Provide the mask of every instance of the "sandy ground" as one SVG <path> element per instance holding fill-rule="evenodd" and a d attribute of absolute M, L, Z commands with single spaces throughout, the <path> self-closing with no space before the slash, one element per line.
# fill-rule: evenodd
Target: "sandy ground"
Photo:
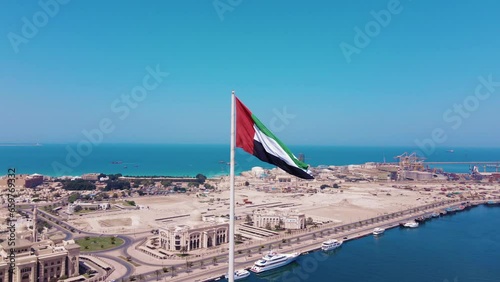
<path fill-rule="evenodd" d="M 237 215 L 244 216 L 257 209 L 287 206 L 305 213 L 306 217 L 311 217 L 316 220 L 345 223 L 401 210 L 446 198 L 444 194 L 439 194 L 442 187 L 450 187 L 457 190 L 462 186 L 458 184 L 410 184 L 406 185 L 398 184 L 400 188 L 393 188 L 394 183 L 365 183 L 361 184 L 343 185 L 341 189 L 327 189 L 315 194 L 271 193 L 255 191 L 255 187 L 238 187 L 236 194 L 236 202 L 242 203 L 244 198 L 252 201 L 253 205 L 238 205 L 236 209 Z M 144 208 L 137 210 L 114 210 L 82 215 L 73 217 L 70 221 L 77 226 L 96 232 L 109 233 L 136 232 L 183 223 L 193 211 L 198 210 L 204 215 L 227 215 L 229 211 L 229 190 L 209 194 L 207 197 L 197 197 L 195 193 L 190 195 L 180 194 L 174 194 L 166 196 L 150 196 L 131 199 Z M 472 188 L 460 191 L 464 193 L 470 193 L 477 190 L 477 186 Z M 175 219 L 167 219 L 175 216 L 185 216 Z M 433 191 L 424 191 L 424 188 L 431 188 Z M 490 187 L 489 189 L 498 189 L 498 187 Z"/>

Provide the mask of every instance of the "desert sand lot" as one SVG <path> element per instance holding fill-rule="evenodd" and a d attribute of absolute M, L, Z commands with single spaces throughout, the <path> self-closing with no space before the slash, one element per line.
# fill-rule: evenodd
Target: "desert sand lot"
<path fill-rule="evenodd" d="M 441 192 L 440 188 L 445 184 L 422 184 L 414 183 L 404 188 L 394 188 L 391 183 L 384 184 L 376 183 L 357 183 L 355 184 L 343 185 L 341 189 L 328 188 L 319 193 L 309 194 L 283 193 L 269 193 L 256 191 L 251 187 L 237 187 L 236 194 L 236 215 L 243 217 L 258 209 L 287 208 L 295 209 L 316 220 L 345 223 L 410 208 L 446 198 Z M 210 193 L 206 197 L 198 194 L 172 194 L 165 196 L 147 196 L 132 198 L 140 208 L 136 210 L 120 210 L 116 208 L 108 211 L 103 211 L 77 216 L 71 216 L 70 223 L 89 231 L 106 233 L 139 232 L 174 225 L 186 223 L 192 211 L 198 211 L 205 215 L 229 215 L 229 190 Z M 459 190 L 460 184 L 446 184 L 447 187 Z M 251 200 L 252 204 L 243 205 L 243 199 Z M 476 187 L 472 187 L 463 193 L 473 193 Z M 491 186 L 486 189 L 498 190 L 498 187 Z M 432 191 L 424 191 L 424 188 L 432 188 Z"/>

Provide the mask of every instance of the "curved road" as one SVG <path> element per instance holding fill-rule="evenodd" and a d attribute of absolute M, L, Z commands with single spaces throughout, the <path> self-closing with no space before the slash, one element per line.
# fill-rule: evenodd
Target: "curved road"
<path fill-rule="evenodd" d="M 45 211 L 38 209 L 38 213 L 40 217 L 53 219 L 45 221 L 52 226 L 65 234 L 65 240 L 67 240 L 89 236 L 98 237 L 104 234 L 87 232 L 74 227 L 63 221 L 63 219 L 57 217 Z M 127 249 L 133 245 L 135 241 L 142 240 L 138 239 L 134 240 L 128 236 L 124 235 L 115 235 L 115 237 L 122 239 L 125 243 L 114 248 L 101 251 L 89 252 L 82 252 L 82 254 L 98 254 L 98 256 L 106 258 L 114 261 L 119 264 L 124 266 L 127 270 L 125 274 L 122 274 L 121 278 L 130 276 L 134 273 L 135 267 L 129 263 L 126 262 L 121 259 L 111 255 L 105 254 L 108 252 L 120 249 L 124 257 L 129 256 L 127 250 Z M 30 210 L 26 210 L 24 211 L 32 215 L 34 213 Z M 69 231 L 74 229 L 74 232 Z"/>

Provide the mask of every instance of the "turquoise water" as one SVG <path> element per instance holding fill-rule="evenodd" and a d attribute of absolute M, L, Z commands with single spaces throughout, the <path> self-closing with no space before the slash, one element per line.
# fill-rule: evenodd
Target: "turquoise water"
<path fill-rule="evenodd" d="M 360 239 L 347 242 L 339 249 L 333 253 L 327 255 L 321 252 L 316 252 L 299 257 L 298 262 L 267 275 L 252 275 L 244 281 L 277 281 L 288 282 L 311 281 L 370 282 L 494 282 L 500 281 L 500 207 L 479 206 L 463 212 L 431 220 L 414 229 L 402 229 L 398 228 L 387 230 L 381 237 L 368 236 Z"/>
<path fill-rule="evenodd" d="M 8 167 L 16 167 L 18 173 L 37 173 L 54 176 L 69 175 L 79 175 L 90 172 L 119 173 L 127 175 L 154 175 L 191 176 L 201 173 L 211 176 L 222 174 L 228 174 L 229 145 L 152 145 L 102 144 L 98 146 L 94 146 L 87 152 L 81 151 L 86 154 L 70 153 L 76 151 L 76 144 L 66 145 L 18 146 L 0 146 L 0 168 L 6 172 Z M 384 158 L 388 162 L 396 161 L 393 157 L 402 153 L 415 151 L 416 148 L 398 147 L 377 147 L 289 146 L 295 154 L 304 153 L 308 163 L 314 166 L 323 165 L 336 165 L 359 164 L 367 162 L 383 162 Z M 449 153 L 444 149 L 437 149 L 434 154 L 428 156 L 428 161 L 500 161 L 500 148 L 454 148 L 455 153 Z M 237 163 L 236 172 L 248 170 L 255 166 L 272 167 L 237 148 L 236 159 Z M 448 165 L 443 167 L 446 171 L 461 172 L 466 172 L 470 169 L 468 165 Z M 120 165 L 110 163 L 113 161 L 123 161 Z"/>

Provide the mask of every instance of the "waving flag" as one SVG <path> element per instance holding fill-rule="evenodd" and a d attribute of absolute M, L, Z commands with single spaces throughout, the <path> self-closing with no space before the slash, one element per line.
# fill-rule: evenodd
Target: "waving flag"
<path fill-rule="evenodd" d="M 288 173 L 303 179 L 312 179 L 314 178 L 308 170 L 308 165 L 297 159 L 292 153 L 272 132 L 268 130 L 256 116 L 252 114 L 250 110 L 235 96 L 236 108 L 236 146 L 255 156 L 262 161 L 275 165 Z"/>

